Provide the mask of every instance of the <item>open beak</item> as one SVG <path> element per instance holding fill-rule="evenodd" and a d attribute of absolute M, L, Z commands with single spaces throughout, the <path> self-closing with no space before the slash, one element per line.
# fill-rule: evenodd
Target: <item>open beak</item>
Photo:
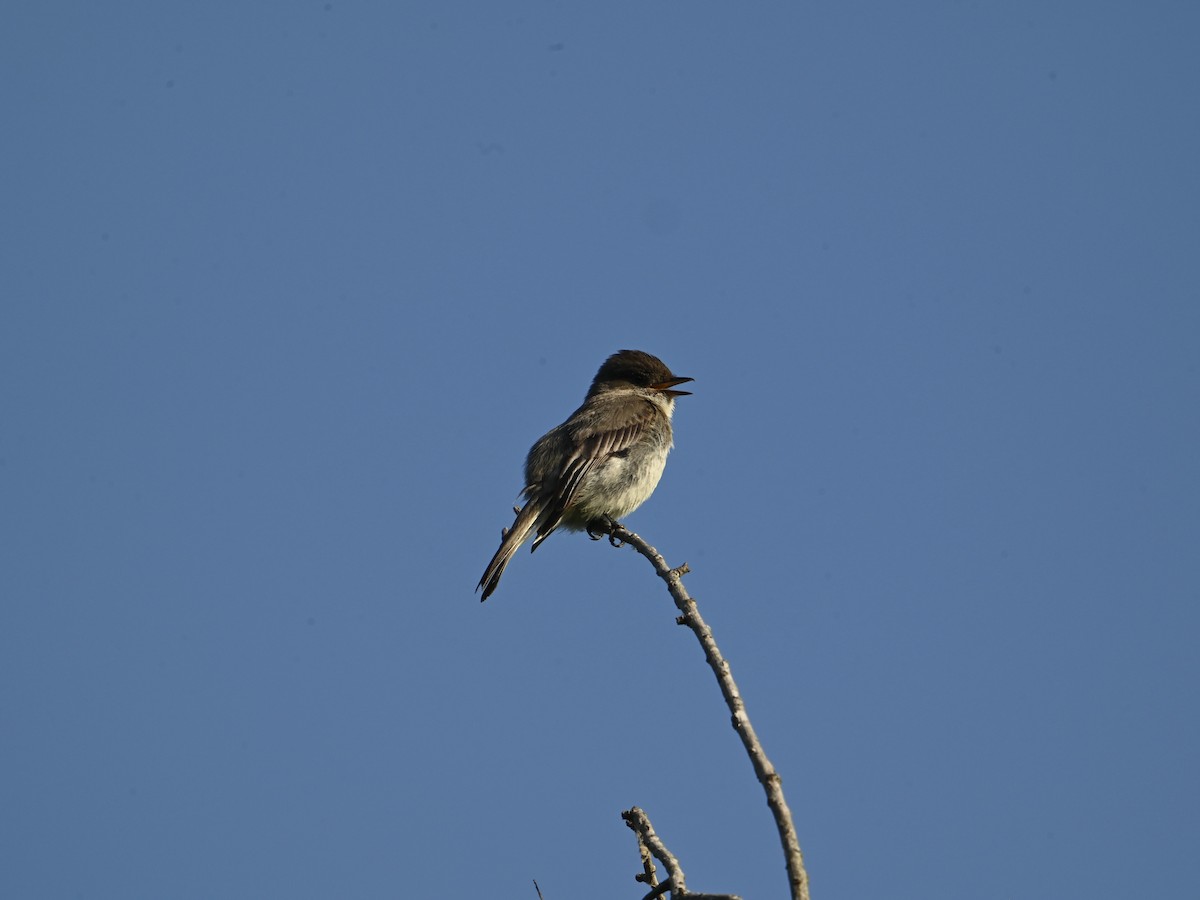
<path fill-rule="evenodd" d="M 665 381 L 650 385 L 651 389 L 658 391 L 672 398 L 680 396 L 691 395 L 691 391 L 684 391 L 672 390 L 673 387 L 680 384 L 695 381 L 690 377 L 675 377 Z"/>

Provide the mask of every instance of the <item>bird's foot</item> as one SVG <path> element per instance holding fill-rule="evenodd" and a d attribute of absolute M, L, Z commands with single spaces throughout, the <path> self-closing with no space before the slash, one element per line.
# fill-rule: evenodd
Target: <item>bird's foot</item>
<path fill-rule="evenodd" d="M 619 522 L 606 514 L 588 523 L 585 531 L 592 540 L 598 540 L 607 535 L 612 546 L 617 547 L 623 546 L 625 542 L 615 537 L 614 532 L 622 527 Z"/>
<path fill-rule="evenodd" d="M 597 541 L 609 533 L 609 524 L 612 520 L 606 516 L 602 518 L 594 520 L 588 523 L 585 528 L 586 533 L 591 540 Z"/>

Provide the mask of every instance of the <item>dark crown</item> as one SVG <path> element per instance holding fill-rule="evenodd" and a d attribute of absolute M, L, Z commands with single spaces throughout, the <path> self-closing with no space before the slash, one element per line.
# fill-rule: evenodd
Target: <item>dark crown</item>
<path fill-rule="evenodd" d="M 633 350 L 621 350 L 608 358 L 600 368 L 593 381 L 593 387 L 604 382 L 627 382 L 639 387 L 645 387 L 671 380 L 674 376 L 668 367 L 656 357 L 646 352 Z"/>

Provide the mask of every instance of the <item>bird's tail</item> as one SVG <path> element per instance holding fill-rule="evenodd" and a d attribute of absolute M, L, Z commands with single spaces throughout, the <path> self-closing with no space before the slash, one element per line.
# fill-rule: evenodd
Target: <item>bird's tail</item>
<path fill-rule="evenodd" d="M 486 600 L 495 590 L 506 567 L 515 553 L 527 539 L 536 526 L 541 510 L 540 504 L 533 500 L 529 500 L 524 507 L 517 511 L 516 519 L 511 527 L 503 530 L 501 544 L 487 567 L 477 587 L 477 592 L 481 587 L 483 591 L 481 602 Z"/>

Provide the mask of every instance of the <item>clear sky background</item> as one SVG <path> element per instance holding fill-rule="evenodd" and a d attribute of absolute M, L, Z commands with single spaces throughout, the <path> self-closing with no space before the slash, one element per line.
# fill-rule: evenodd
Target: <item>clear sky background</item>
<path fill-rule="evenodd" d="M 645 560 L 571 534 L 518 557 L 484 606 L 472 591 L 511 514 L 528 445 L 577 406 L 602 359 L 619 348 L 648 349 L 697 382 L 676 411 L 676 448 L 656 496 L 627 522 L 679 564 L 723 647 L 787 789 L 817 898 L 1194 897 L 1200 821 L 1200 114 L 1200 12 L 1193 3 L 318 3 L 29 3 L 9 5 L 0 28 L 3 181 L 0 268 L 0 896 L 18 898 L 490 897 L 559 900 L 639 898 L 637 850 L 619 812 L 642 805 L 698 890 L 784 897 L 785 873 L 768 811 L 700 652 Z"/>

